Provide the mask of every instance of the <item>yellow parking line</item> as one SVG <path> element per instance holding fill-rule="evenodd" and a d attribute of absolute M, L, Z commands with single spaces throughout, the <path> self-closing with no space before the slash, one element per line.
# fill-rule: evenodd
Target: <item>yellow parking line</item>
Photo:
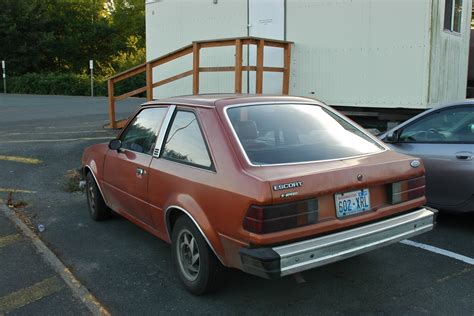
<path fill-rule="evenodd" d="M 0 155 L 0 160 L 6 161 L 10 161 L 28 164 L 41 164 L 42 162 L 41 160 L 33 158 L 24 157 L 16 156 L 12 156 Z"/>
<path fill-rule="evenodd" d="M 0 207 L 0 213 L 4 213 L 21 231 L 25 237 L 31 239 L 32 242 L 37 251 L 41 254 L 46 263 L 47 263 L 56 271 L 58 278 L 61 278 L 64 283 L 60 283 L 67 286 L 72 291 L 72 295 L 85 305 L 92 315 L 100 315 L 109 316 L 110 314 L 106 309 L 89 291 L 87 288 L 82 285 L 70 271 L 60 260 L 44 243 L 20 218 L 16 216 L 14 212 L 10 212 L 5 209 Z M 3 314 L 2 308 L 6 305 L 7 300 L 0 297 L 0 316 Z M 8 302 L 11 302 L 12 296 L 10 296 Z M 0 266 L 2 261 L 0 256 Z"/>
<path fill-rule="evenodd" d="M 20 189 L 6 188 L 0 188 L 0 192 L 5 192 L 10 193 L 8 192 L 17 193 L 22 193 L 31 194 L 35 194 L 38 192 L 34 191 Z"/>
<path fill-rule="evenodd" d="M 110 131 L 100 130 L 91 130 L 89 131 L 71 131 L 51 132 L 33 132 L 19 133 L 21 132 L 13 133 L 8 133 L 1 135 L 4 136 L 13 136 L 30 135 L 34 134 L 35 135 L 49 135 L 72 134 L 77 134 L 96 133 L 106 133 Z"/>
<path fill-rule="evenodd" d="M 19 234 L 11 234 L 13 235 L 9 235 L 2 237 L 0 237 L 0 248 L 7 246 L 16 242 L 21 239 L 21 235 Z"/>
<path fill-rule="evenodd" d="M 44 280 L 31 286 L 5 296 L 0 298 L 0 313 L 4 312 L 6 313 L 32 303 L 57 292 L 61 290 L 65 285 L 55 276 Z"/>
<path fill-rule="evenodd" d="M 0 144 L 24 143 L 38 143 L 59 142 L 69 142 L 73 141 L 94 140 L 109 140 L 114 138 L 112 137 L 86 137 L 82 138 L 78 138 L 58 139 L 49 139 L 29 140 L 20 140 L 4 141 L 0 141 Z"/>

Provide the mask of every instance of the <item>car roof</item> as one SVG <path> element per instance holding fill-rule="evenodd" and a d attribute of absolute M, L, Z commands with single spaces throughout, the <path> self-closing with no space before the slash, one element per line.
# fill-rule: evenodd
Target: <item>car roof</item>
<path fill-rule="evenodd" d="M 198 95 L 193 95 L 181 96 L 169 98 L 150 101 L 143 104 L 142 106 L 147 106 L 161 104 L 168 104 L 187 105 L 207 107 L 222 107 L 232 105 L 255 103 L 280 102 L 289 102 L 308 103 L 323 104 L 316 99 L 292 96 L 272 95 L 240 94 L 200 94 Z"/>

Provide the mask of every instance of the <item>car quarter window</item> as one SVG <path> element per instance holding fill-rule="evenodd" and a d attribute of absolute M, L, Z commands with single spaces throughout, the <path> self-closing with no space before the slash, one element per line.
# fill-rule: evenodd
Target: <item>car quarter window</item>
<path fill-rule="evenodd" d="M 202 133 L 195 113 L 190 111 L 178 110 L 175 116 L 168 133 L 163 152 L 162 157 L 170 160 L 205 168 L 208 169 L 212 168 L 212 162 Z"/>
<path fill-rule="evenodd" d="M 474 142 L 474 107 L 460 107 L 456 108 L 451 108 L 430 114 L 418 120 L 404 128 L 401 132 L 399 139 L 400 142 L 431 143 L 451 143 Z"/>
<path fill-rule="evenodd" d="M 152 153 L 156 140 L 159 128 L 167 112 L 168 108 L 166 107 L 159 107 L 157 108 L 150 108 L 144 109 L 136 115 L 132 122 L 121 136 L 122 148 L 141 153 L 150 154 Z"/>

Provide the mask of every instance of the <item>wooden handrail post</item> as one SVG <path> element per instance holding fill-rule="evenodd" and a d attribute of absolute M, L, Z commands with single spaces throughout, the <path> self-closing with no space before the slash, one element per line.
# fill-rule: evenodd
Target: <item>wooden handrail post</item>
<path fill-rule="evenodd" d="M 235 93 L 242 93 L 242 61 L 243 47 L 242 42 L 239 38 L 235 42 Z"/>
<path fill-rule="evenodd" d="M 256 75 L 256 93 L 258 94 L 262 94 L 263 88 L 263 78 L 264 58 L 264 50 L 265 44 L 264 40 L 260 39 L 257 45 L 257 61 L 256 68 L 257 66 Z"/>
<path fill-rule="evenodd" d="M 146 91 L 147 101 L 149 101 L 153 100 L 153 68 L 151 63 L 147 63 L 146 66 Z"/>
<path fill-rule="evenodd" d="M 291 45 L 292 44 L 288 43 L 285 45 L 284 52 L 284 66 L 283 79 L 282 94 L 284 95 L 288 95 L 289 93 L 290 70 L 291 68 Z"/>
<path fill-rule="evenodd" d="M 193 43 L 193 94 L 199 94 L 199 78 L 200 70 L 199 72 L 200 58 L 200 45 L 197 43 Z"/>
<path fill-rule="evenodd" d="M 114 82 L 111 78 L 108 81 L 108 91 L 109 111 L 109 116 L 110 128 L 115 129 L 116 127 L 115 105 L 114 86 Z"/>

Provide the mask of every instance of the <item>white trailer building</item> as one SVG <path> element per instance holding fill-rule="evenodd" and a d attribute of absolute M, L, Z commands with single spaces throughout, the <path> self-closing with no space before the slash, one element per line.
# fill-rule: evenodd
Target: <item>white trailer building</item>
<path fill-rule="evenodd" d="M 155 59 L 194 41 L 247 36 L 285 40 L 294 42 L 291 59 L 290 94 L 317 98 L 330 105 L 347 109 L 355 108 L 352 114 L 356 115 L 366 111 L 383 115 L 395 108 L 422 110 L 437 104 L 464 99 L 466 94 L 472 1 L 468 0 L 147 0 L 146 9 L 147 60 Z M 233 92 L 233 73 L 201 74 L 201 92 Z M 202 52 L 201 63 L 214 66 L 231 64 L 235 61 L 233 48 L 220 48 Z M 158 88 L 154 91 L 155 98 L 191 93 L 191 78 L 185 78 L 177 82 Z M 154 71 L 153 76 L 158 79 L 175 75 L 193 63 L 189 58 Z M 265 73 L 263 93 L 281 93 L 282 73 Z M 282 51 L 275 48 L 265 48 L 264 64 L 268 67 L 282 67 Z M 255 76 L 251 71 L 244 79 L 244 91 L 253 92 Z M 254 51 L 244 55 L 244 64 L 255 65 Z"/>

